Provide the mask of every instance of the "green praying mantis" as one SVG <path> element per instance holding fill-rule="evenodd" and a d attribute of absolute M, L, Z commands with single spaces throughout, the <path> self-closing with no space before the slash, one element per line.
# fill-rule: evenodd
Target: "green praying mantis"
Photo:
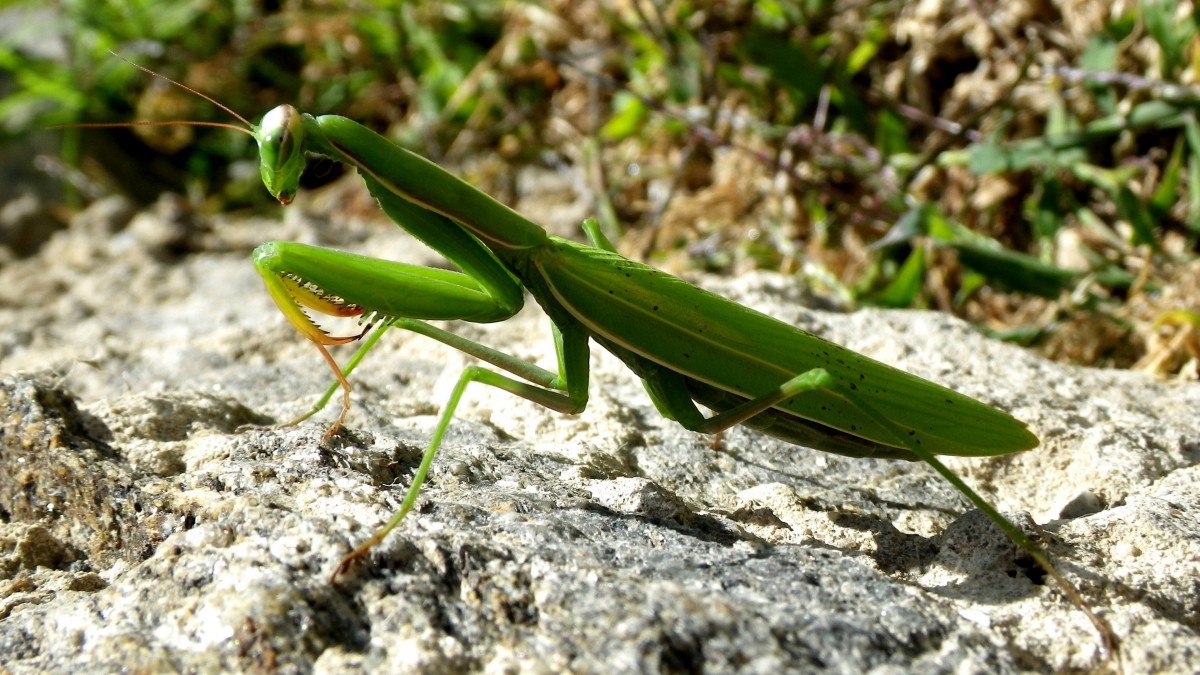
<path fill-rule="evenodd" d="M 1044 567 L 1101 633 L 1105 654 L 1116 654 L 1116 638 L 1035 543 L 939 461 L 935 455 L 996 456 L 1031 449 L 1040 442 L 1019 419 L 959 393 L 881 363 L 617 254 L 593 220 L 583 224 L 590 245 L 559 238 L 443 169 L 345 117 L 305 115 L 289 104 L 273 108 L 257 126 L 207 96 L 178 84 L 222 108 L 246 126 L 211 123 L 253 135 L 259 146 L 262 181 L 281 205 L 293 201 L 310 152 L 353 166 L 387 216 L 456 266 L 459 272 L 423 267 L 286 242 L 265 242 L 253 252 L 254 265 L 287 321 L 316 346 L 337 380 L 304 420 L 323 407 L 340 386 L 342 407 L 327 436 L 336 433 L 349 414 L 351 387 L 347 377 L 388 329 L 399 328 L 432 338 L 496 367 L 466 366 L 447 401 L 402 504 L 391 520 L 338 564 L 336 578 L 383 540 L 413 508 L 466 387 L 474 382 L 496 387 L 561 413 L 578 414 L 588 403 L 590 342 L 611 351 L 640 378 L 659 413 L 690 430 L 711 434 L 742 424 L 791 443 L 844 455 L 922 461 L 930 465 Z M 429 321 L 503 322 L 519 311 L 528 292 L 551 320 L 558 367 L 556 373 L 434 326 Z M 366 328 L 353 336 L 330 336 L 308 314 L 358 318 Z M 360 340 L 362 344 L 343 369 L 327 348 Z"/>

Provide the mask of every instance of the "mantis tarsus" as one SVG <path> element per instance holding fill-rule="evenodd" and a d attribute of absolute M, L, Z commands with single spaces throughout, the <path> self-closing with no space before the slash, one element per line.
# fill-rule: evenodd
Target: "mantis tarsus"
<path fill-rule="evenodd" d="M 464 370 L 448 400 L 399 511 L 385 526 L 343 559 L 332 576 L 342 574 L 393 530 L 413 507 L 464 390 L 472 381 L 491 385 L 562 413 L 577 414 L 588 404 L 589 344 L 593 340 L 614 354 L 641 378 L 658 412 L 692 430 L 713 434 L 740 423 L 793 443 L 845 455 L 925 461 L 941 474 L 1045 568 L 1101 633 L 1106 654 L 1116 654 L 1113 633 L 1057 571 L 1039 547 L 941 463 L 934 455 L 992 456 L 1032 449 L 1039 441 L 1020 420 L 968 397 L 878 362 L 618 255 L 593 220 L 583 225 L 591 246 L 551 236 L 537 225 L 434 164 L 344 117 L 306 115 L 284 104 L 268 112 L 257 126 L 223 107 L 249 127 L 217 124 L 251 134 L 259 144 L 263 184 L 282 205 L 293 201 L 309 151 L 355 167 L 388 217 L 457 266 L 458 272 L 416 266 L 291 243 L 269 242 L 254 250 L 254 263 L 270 294 L 291 324 L 316 345 L 338 380 L 308 416 L 342 388 L 342 410 L 328 432 L 335 434 L 349 412 L 351 388 L 346 377 L 388 328 L 401 328 L 432 338 L 486 362 L 509 374 L 471 365 Z M 559 369 L 554 373 L 429 324 L 428 320 L 504 321 L 521 309 L 526 291 L 539 303 L 552 322 Z M 329 337 L 306 312 L 358 318 L 367 326 L 361 334 Z M 367 338 L 343 370 L 326 347 Z M 714 412 L 705 418 L 697 403 Z"/>

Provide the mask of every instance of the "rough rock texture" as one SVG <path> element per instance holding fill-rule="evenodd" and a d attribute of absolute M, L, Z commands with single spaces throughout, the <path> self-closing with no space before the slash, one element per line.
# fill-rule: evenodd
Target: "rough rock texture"
<path fill-rule="evenodd" d="M 416 263 L 431 259 L 395 228 L 375 223 L 310 223 L 295 206 L 283 222 L 195 219 L 168 201 L 130 221 L 127 204 L 100 201 L 29 257 L 0 269 L 0 660 L 9 672 L 421 671 L 556 672 L 996 672 L 1085 670 L 1098 666 L 1098 641 L 1086 619 L 996 530 L 929 469 L 919 464 L 848 459 L 798 448 L 737 429 L 717 439 L 691 434 L 657 416 L 640 386 L 614 358 L 594 352 L 591 406 L 579 417 L 563 417 L 484 386 L 470 389 L 414 514 L 352 574 L 329 583 L 336 561 L 394 512 L 454 379 L 468 359 L 428 340 L 396 332 L 356 372 L 354 407 L 346 430 L 322 443 L 331 411 L 295 428 L 239 431 L 242 426 L 286 420 L 308 409 L 330 378 L 319 356 L 276 313 L 248 261 L 251 244 L 272 238 L 334 243 Z M 790 279 L 758 275 L 706 286 L 841 343 L 1009 410 L 1032 425 L 1043 445 L 1019 456 L 947 463 L 1032 532 L 1036 520 L 1054 560 L 1121 638 L 1127 672 L 1200 671 L 1200 384 L 1157 382 L 1138 374 L 1064 367 L 985 339 L 954 319 L 926 313 L 868 311 L 847 315 L 808 311 Z M 547 365 L 553 357 L 547 321 L 532 307 L 508 323 L 455 328 L 472 338 Z"/>

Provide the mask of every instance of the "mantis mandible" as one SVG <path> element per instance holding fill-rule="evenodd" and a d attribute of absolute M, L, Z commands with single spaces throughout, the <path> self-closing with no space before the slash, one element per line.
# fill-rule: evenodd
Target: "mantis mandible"
<path fill-rule="evenodd" d="M 338 380 L 304 420 L 321 408 L 339 386 L 343 392 L 341 410 L 326 436 L 336 433 L 349 413 L 351 387 L 346 377 L 388 328 L 404 329 L 437 340 L 496 367 L 466 366 L 443 410 L 402 504 L 392 519 L 339 563 L 334 579 L 380 543 L 411 511 L 466 387 L 475 382 L 496 387 L 561 413 L 577 414 L 587 406 L 591 341 L 612 352 L 639 377 L 659 413 L 692 431 L 714 433 L 742 424 L 788 442 L 848 456 L 916 460 L 929 464 L 1046 569 L 1101 633 L 1105 654 L 1115 655 L 1115 637 L 1035 543 L 939 461 L 934 455 L 995 456 L 1032 449 L 1040 442 L 1020 420 L 960 393 L 881 363 L 617 254 L 593 220 L 583 224 L 590 246 L 559 238 L 443 169 L 345 117 L 304 115 L 289 104 L 273 108 L 256 126 L 205 95 L 184 87 L 237 117 L 246 127 L 213 123 L 252 135 L 259 145 L 261 177 L 268 191 L 283 205 L 293 201 L 310 152 L 354 166 L 386 215 L 456 266 L 459 272 L 423 267 L 286 242 L 265 242 L 253 252 L 254 265 L 287 321 L 315 345 Z M 555 373 L 429 324 L 429 320 L 505 321 L 521 309 L 528 292 L 551 320 L 558 366 Z M 366 327 L 359 335 L 328 336 L 307 312 L 358 318 Z M 340 367 L 326 347 L 365 339 L 346 367 Z M 712 411 L 706 418 L 698 404 Z"/>

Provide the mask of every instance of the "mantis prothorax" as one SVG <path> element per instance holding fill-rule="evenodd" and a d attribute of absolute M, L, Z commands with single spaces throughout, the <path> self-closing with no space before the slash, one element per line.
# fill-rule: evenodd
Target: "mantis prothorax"
<path fill-rule="evenodd" d="M 457 266 L 458 272 L 411 265 L 293 243 L 269 242 L 257 247 L 252 258 L 270 294 L 289 322 L 318 348 L 338 380 L 315 408 L 296 422 L 316 412 L 340 386 L 343 393 L 341 411 L 328 433 L 335 434 L 349 413 L 351 388 L 346 377 L 389 327 L 408 330 L 447 344 L 508 373 L 471 365 L 464 370 L 445 406 L 402 505 L 390 521 L 341 561 L 333 576 L 341 574 L 383 540 L 412 509 L 466 386 L 474 381 L 496 387 L 564 414 L 580 413 L 588 403 L 589 342 L 597 342 L 624 362 L 642 381 L 658 412 L 691 430 L 713 434 L 740 423 L 789 442 L 842 455 L 925 461 L 1046 569 L 1073 603 L 1086 613 L 1100 633 L 1106 655 L 1116 655 L 1116 641 L 1108 625 L 1090 610 L 1074 587 L 1060 575 L 1041 549 L 934 456 L 995 456 L 1031 449 L 1040 441 L 1015 417 L 947 388 L 883 364 L 617 254 L 593 220 L 583 224 L 590 246 L 559 238 L 441 168 L 347 118 L 303 114 L 288 104 L 270 110 L 256 127 L 235 114 L 248 128 L 224 125 L 251 134 L 259 144 L 263 184 L 282 205 L 293 200 L 309 152 L 354 166 L 383 210 L 395 222 Z M 559 369 L 555 373 L 428 324 L 428 320 L 504 321 L 521 309 L 527 291 L 551 319 Z M 306 310 L 342 317 L 359 317 L 369 327 L 359 335 L 331 337 L 312 321 Z M 344 370 L 330 354 L 326 346 L 351 342 L 367 337 Z M 714 412 L 706 418 L 697 403 Z"/>

